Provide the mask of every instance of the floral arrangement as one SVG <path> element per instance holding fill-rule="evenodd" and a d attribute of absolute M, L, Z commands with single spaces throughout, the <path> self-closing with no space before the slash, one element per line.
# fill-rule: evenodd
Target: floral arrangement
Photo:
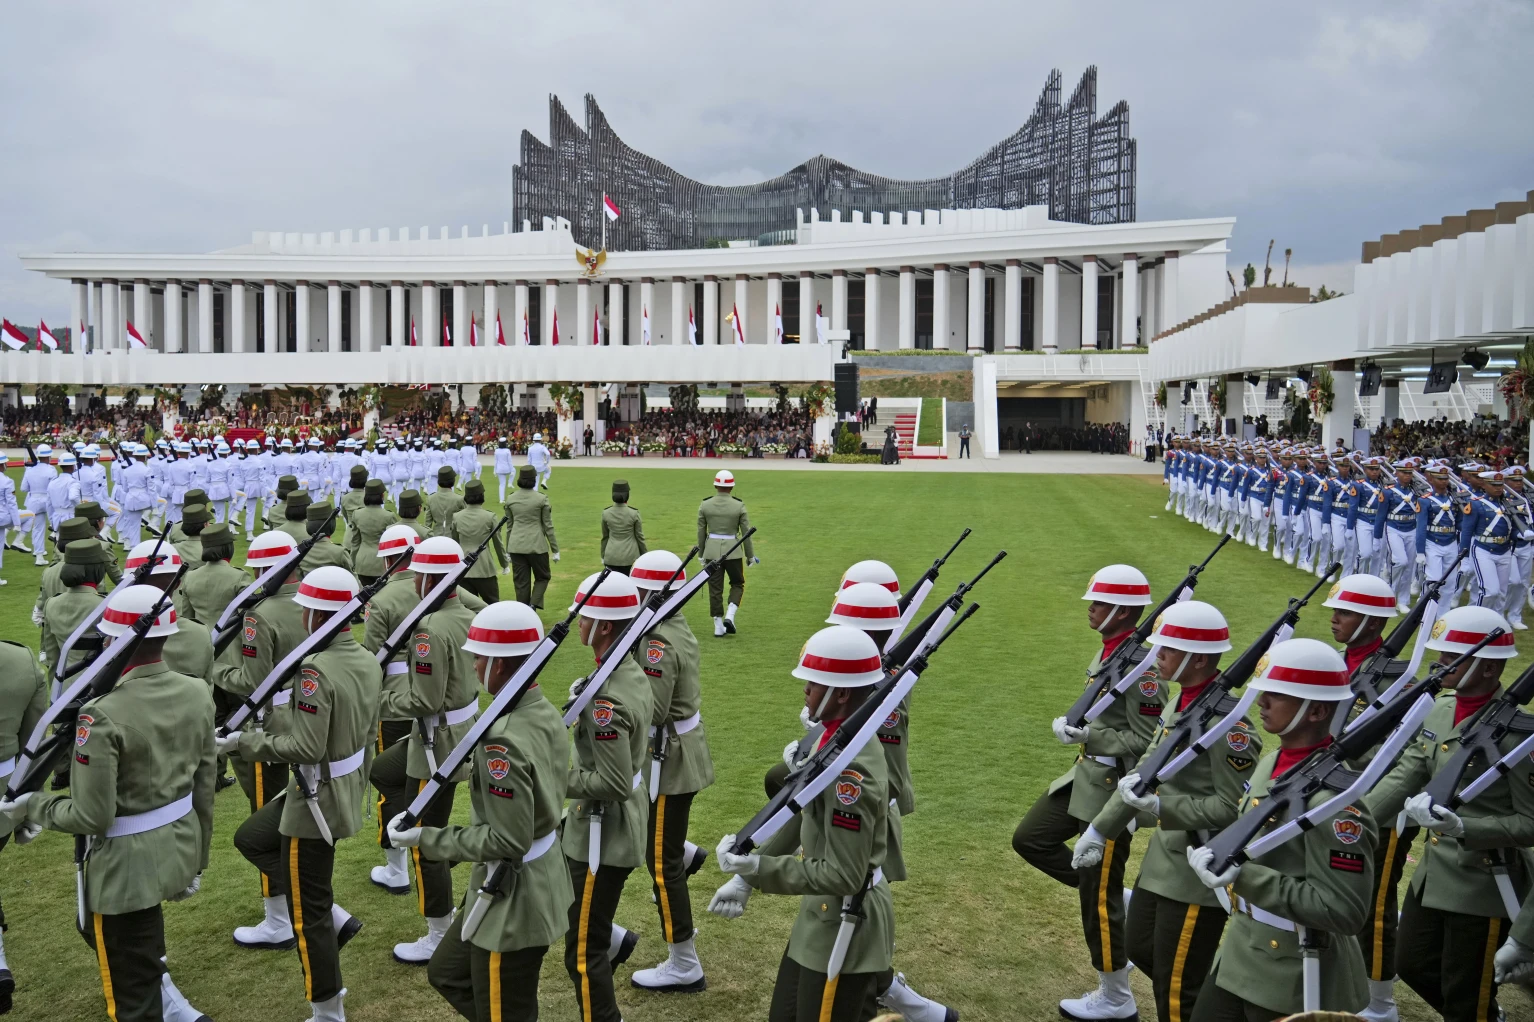
<path fill-rule="evenodd" d="M 1227 405 L 1227 381 L 1221 377 L 1209 382 L 1209 401 L 1212 412 L 1216 418 L 1223 418 Z"/>
<path fill-rule="evenodd" d="M 1318 366 L 1314 371 L 1307 396 L 1312 408 L 1312 417 L 1317 418 L 1332 411 L 1335 399 L 1334 378 L 1330 369 L 1325 366 Z"/>
<path fill-rule="evenodd" d="M 834 389 L 823 381 L 813 385 L 806 390 L 802 396 L 802 400 L 812 419 L 821 417 L 826 413 L 826 409 L 834 397 Z"/>
<path fill-rule="evenodd" d="M 1164 409 L 1167 405 L 1168 393 L 1167 387 L 1165 382 L 1161 382 L 1158 386 L 1155 395 L 1155 407 Z"/>
<path fill-rule="evenodd" d="M 1534 405 L 1534 340 L 1528 340 L 1518 355 L 1513 366 L 1500 380 L 1499 385 L 1507 402 L 1510 418 L 1527 418 L 1529 406 Z"/>

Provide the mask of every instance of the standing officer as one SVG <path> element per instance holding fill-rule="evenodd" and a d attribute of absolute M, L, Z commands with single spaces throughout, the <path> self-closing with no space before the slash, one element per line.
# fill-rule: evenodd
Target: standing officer
<path fill-rule="evenodd" d="M 1382 475 L 1383 457 L 1370 457 L 1364 461 L 1364 477 L 1356 480 L 1351 489 L 1347 530 L 1352 534 L 1356 554 L 1348 573 L 1385 574 L 1379 562 L 1384 551 L 1383 542 L 1387 509 L 1384 505 L 1384 486 Z"/>
<path fill-rule="evenodd" d="M 465 506 L 465 502 L 454 490 L 457 473 L 451 466 L 444 465 L 437 470 L 437 491 L 429 496 L 426 501 L 425 523 L 432 536 L 449 536 L 454 515 Z"/>
<path fill-rule="evenodd" d="M 321 813 L 334 840 L 343 840 L 361 830 L 361 806 L 382 675 L 376 662 L 344 628 L 321 650 L 304 658 L 291 682 L 289 703 L 274 712 L 283 719 L 280 734 L 267 731 L 233 732 L 219 740 L 220 750 L 251 762 L 289 763 L 314 794 L 313 810 L 294 780 L 280 802 L 271 802 L 242 826 L 235 846 L 269 878 L 281 875 L 314 1022 L 344 1022 L 344 994 L 338 954 L 341 943 L 332 891 L 335 847 L 325 840 L 313 814 Z M 354 577 L 343 568 L 325 565 L 302 580 L 293 601 L 302 608 L 304 632 L 313 634 L 360 591 Z M 278 816 L 275 832 L 261 819 Z"/>
<path fill-rule="evenodd" d="M 1353 467 L 1351 462 L 1334 457 L 1333 462 L 1337 474 L 1328 491 L 1329 509 L 1328 521 L 1331 532 L 1331 561 L 1341 561 L 1345 574 L 1357 573 L 1358 538 L 1353 528 L 1352 515 L 1356 493 L 1355 480 L 1351 478 Z M 1317 564 L 1318 575 L 1325 570 L 1327 564 Z"/>
<path fill-rule="evenodd" d="M 550 575 L 549 560 L 557 563 L 560 557 L 558 544 L 552 523 L 552 512 L 548 499 L 535 488 L 535 470 L 530 466 L 522 466 L 517 475 L 517 488 L 505 503 L 505 510 L 510 516 L 506 547 L 510 557 L 517 601 L 541 611 Z"/>
<path fill-rule="evenodd" d="M 1287 513 L 1289 520 L 1289 536 L 1284 555 L 1284 562 L 1294 566 L 1304 550 L 1308 549 L 1311 541 L 1309 537 L 1310 521 L 1307 509 L 1309 492 L 1319 481 L 1310 467 L 1309 451 L 1301 445 L 1294 448 L 1294 463 L 1289 472 L 1289 493 Z"/>
<path fill-rule="evenodd" d="M 497 446 L 494 455 L 494 474 L 498 480 L 499 494 L 499 500 L 504 504 L 506 497 L 506 491 L 513 473 L 513 457 L 508 445 L 508 438 L 503 435 L 498 438 Z"/>
<path fill-rule="evenodd" d="M 351 512 L 344 547 L 351 559 L 360 583 L 366 588 L 383 573 L 383 564 L 377 552 L 383 533 L 398 521 L 396 515 L 384 507 L 385 486 L 382 480 L 374 478 L 365 481 L 362 504 Z"/>
<path fill-rule="evenodd" d="M 88 840 L 82 892 L 84 911 L 82 935 L 95 952 L 109 1016 L 118 1022 L 159 1022 L 163 1018 L 199 1018 L 174 985 L 166 967 L 163 901 L 180 901 L 195 895 L 208 860 L 212 834 L 215 769 L 212 698 L 204 681 L 173 672 L 161 657 L 165 638 L 175 630 L 176 611 L 168 604 L 156 617 L 111 690 L 84 703 L 76 719 L 68 795 L 37 792 L 0 805 L 14 823 L 83 836 Z M 151 586 L 126 586 L 114 593 L 99 626 L 106 635 L 122 635 L 163 596 Z"/>
<path fill-rule="evenodd" d="M 1305 509 L 1308 530 L 1305 545 L 1298 560 L 1298 565 L 1302 571 L 1323 571 L 1332 563 L 1331 550 L 1331 534 L 1329 522 L 1330 508 L 1330 491 L 1336 485 L 1328 476 L 1328 463 L 1325 455 L 1319 448 L 1311 451 L 1312 479 L 1305 496 Z"/>
<path fill-rule="evenodd" d="M 1098 989 L 1080 998 L 1061 1001 L 1061 1012 L 1076 1018 L 1130 1018 L 1136 1010 L 1128 985 L 1128 959 L 1124 936 L 1124 872 L 1133 836 L 1126 830 L 1104 835 L 1103 867 L 1076 869 L 1064 840 L 1079 833 L 1102 811 L 1117 784 L 1144 753 L 1155 733 L 1165 700 L 1164 691 L 1153 675 L 1147 674 L 1141 682 L 1085 728 L 1071 727 L 1062 716 L 1053 722 L 1053 732 L 1062 745 L 1082 747 L 1071 770 L 1054 781 L 1027 813 L 1013 835 L 1013 847 L 1024 860 L 1053 879 L 1078 890 L 1085 935 L 1099 983 Z M 1087 668 L 1088 677 L 1130 636 L 1145 606 L 1151 604 L 1150 586 L 1142 572 L 1128 565 L 1110 565 L 1094 574 L 1082 599 L 1089 602 L 1087 623 L 1102 637 L 1101 648 Z M 1120 1005 L 1107 1014 L 1087 1015 L 1097 1004 Z M 1146 654 L 1136 649 L 1129 662 L 1136 665 Z"/>
<path fill-rule="evenodd" d="M 751 530 L 745 503 L 733 495 L 734 477 L 729 470 L 720 470 L 714 478 L 715 495 L 704 500 L 699 506 L 697 543 L 705 562 L 719 557 L 735 544 L 738 538 Z M 709 575 L 710 611 L 714 621 L 714 635 L 718 637 L 736 633 L 735 618 L 745 587 L 744 567 L 760 563 L 754 554 L 752 538 L 747 537 L 744 543 L 744 554 L 739 548 L 722 564 L 730 582 L 728 608 L 724 602 L 724 577 Z"/>
<path fill-rule="evenodd" d="M 604 566 L 628 575 L 631 567 L 639 556 L 647 552 L 642 518 L 639 512 L 629 505 L 629 483 L 625 480 L 615 480 L 612 486 L 612 504 L 602 512 L 601 529 L 600 556 Z"/>
<path fill-rule="evenodd" d="M 1468 549 L 1467 559 L 1473 568 L 1475 584 L 1471 596 L 1471 604 L 1495 609 L 1503 605 L 1510 577 L 1514 523 L 1502 505 L 1504 473 L 1499 470 L 1489 470 L 1478 473 L 1480 491 L 1469 496 L 1461 508 L 1460 546 Z"/>
<path fill-rule="evenodd" d="M 471 479 L 465 484 L 463 498 L 465 506 L 455 514 L 449 527 L 449 535 L 466 551 L 476 549 L 488 540 L 495 553 L 495 562 L 491 561 L 488 550 L 477 559 L 460 583 L 460 587 L 477 595 L 488 605 L 501 600 L 495 564 L 499 562 L 503 573 L 510 566 L 498 527 L 500 519 L 484 508 L 484 485 L 480 479 Z"/>
<path fill-rule="evenodd" d="M 435 860 L 473 862 L 467 892 L 449 929 L 428 963 L 428 982 L 466 1019 L 534 1022 L 538 1017 L 538 984 L 541 965 L 550 944 L 565 930 L 572 894 L 568 872 L 555 851 L 563 806 L 568 757 L 567 738 L 558 710 L 535 687 L 487 730 L 474 750 L 470 783 L 471 807 L 469 824 L 391 831 L 394 841 L 416 847 Z M 541 622 L 529 606 L 503 601 L 477 613 L 463 647 L 474 656 L 475 672 L 485 690 L 493 696 L 500 691 L 543 638 Z M 477 929 L 465 937 L 463 922 L 491 870 L 503 862 L 513 867 L 513 878 L 498 891 Z"/>
<path fill-rule="evenodd" d="M 47 517 L 49 485 L 58 473 L 49 462 L 53 452 L 51 446 L 45 443 L 35 448 L 35 460 L 29 464 L 23 472 L 20 489 L 24 496 L 25 508 L 33 513 L 31 521 L 31 549 L 36 566 L 46 565 L 46 537 L 49 527 Z"/>
<path fill-rule="evenodd" d="M 29 647 L 6 640 L 0 640 L 0 791 L 4 787 L 13 771 L 16 757 L 48 707 L 48 687 L 37 660 Z M 0 907 L 0 1015 L 10 1011 L 15 984 L 5 957 L 3 938 L 5 924 L 4 909 Z M 0 850 L 9 841 L 15 826 L 9 819 L 0 816 Z M 29 833 L 18 834 L 18 844 L 31 840 Z"/>

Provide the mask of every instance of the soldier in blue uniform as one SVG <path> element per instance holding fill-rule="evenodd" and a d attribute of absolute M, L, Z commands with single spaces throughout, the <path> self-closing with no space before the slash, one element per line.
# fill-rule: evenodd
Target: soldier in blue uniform
<path fill-rule="evenodd" d="M 1440 461 L 1427 465 L 1423 472 L 1429 483 L 1431 490 L 1417 499 L 1419 509 L 1415 538 L 1416 562 L 1426 581 L 1442 580 L 1459 553 L 1460 511 L 1462 504 L 1449 489 L 1449 468 Z M 1457 570 L 1440 591 L 1440 608 L 1452 607 L 1459 596 L 1461 575 Z"/>
<path fill-rule="evenodd" d="M 1274 471 L 1269 465 L 1266 449 L 1258 447 L 1251 452 L 1251 461 L 1247 464 L 1243 488 L 1247 521 L 1246 541 L 1249 546 L 1256 546 L 1261 553 L 1267 551 L 1272 522 L 1271 509 L 1274 498 Z"/>
<path fill-rule="evenodd" d="M 1319 448 L 1312 452 L 1314 483 L 1308 491 L 1306 509 L 1309 531 L 1309 539 L 1300 566 L 1303 570 L 1320 572 L 1331 562 L 1332 544 L 1332 532 L 1330 523 L 1331 505 L 1331 491 L 1336 485 L 1329 475 L 1329 462 L 1327 457 Z"/>
<path fill-rule="evenodd" d="M 1523 621 L 1524 608 L 1530 593 L 1530 569 L 1534 562 L 1534 510 L 1531 506 L 1525 480 L 1525 468 L 1520 465 L 1510 465 L 1505 470 L 1505 504 L 1514 524 L 1513 545 L 1509 587 L 1502 612 L 1516 630 L 1528 630 Z"/>
<path fill-rule="evenodd" d="M 1271 470 L 1272 486 L 1272 495 L 1270 507 L 1270 518 L 1272 530 L 1272 555 L 1275 560 L 1283 559 L 1291 524 L 1288 513 L 1288 493 L 1293 481 L 1290 476 L 1293 460 L 1293 451 L 1288 447 L 1281 447 L 1276 454 L 1277 465 Z"/>
<path fill-rule="evenodd" d="M 1354 496 L 1351 462 L 1334 457 L 1332 462 L 1337 474 L 1329 483 L 1328 491 L 1329 513 L 1329 527 L 1331 531 L 1331 552 L 1328 561 L 1317 565 L 1318 574 L 1325 570 L 1326 563 L 1342 561 L 1344 575 L 1356 573 L 1356 537 L 1352 529 L 1351 512 Z"/>
<path fill-rule="evenodd" d="M 1283 559 L 1286 564 L 1294 565 L 1302 547 L 1308 544 L 1309 528 L 1309 518 L 1306 501 L 1310 489 L 1315 485 L 1316 479 L 1310 467 L 1308 450 L 1302 446 L 1294 448 L 1293 464 L 1287 468 L 1288 482 L 1288 503 L 1286 508 L 1289 524 Z"/>
<path fill-rule="evenodd" d="M 1395 466 L 1396 481 L 1382 492 L 1385 529 L 1384 565 L 1388 565 L 1388 575 L 1381 575 L 1388 579 L 1396 596 L 1398 612 L 1404 613 L 1409 609 L 1412 585 L 1416 567 L 1416 536 L 1421 507 L 1416 495 L 1413 479 L 1414 467 L 1405 460 Z"/>
<path fill-rule="evenodd" d="M 1384 458 L 1370 457 L 1363 462 L 1363 476 L 1354 480 L 1349 489 L 1347 528 L 1352 537 L 1351 557 L 1346 568 L 1348 574 L 1359 573 L 1383 576 L 1384 572 L 1379 569 L 1378 562 L 1385 527 L 1381 475 Z"/>
<path fill-rule="evenodd" d="M 1233 445 L 1228 445 L 1217 463 L 1218 467 L 1218 511 L 1216 531 L 1230 534 L 1239 538 L 1240 524 L 1236 508 L 1236 492 L 1245 472 Z"/>
<path fill-rule="evenodd" d="M 1467 560 L 1471 562 L 1474 582 L 1471 597 L 1471 604 L 1495 609 L 1501 606 L 1508 590 L 1514 537 L 1514 522 L 1502 504 L 1505 475 L 1501 470 L 1487 470 L 1478 474 L 1480 492 L 1473 494 L 1461 507 L 1460 545 L 1468 549 Z"/>

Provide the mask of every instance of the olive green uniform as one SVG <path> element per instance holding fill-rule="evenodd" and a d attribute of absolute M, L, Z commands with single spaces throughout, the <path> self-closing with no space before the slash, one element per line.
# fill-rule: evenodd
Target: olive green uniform
<path fill-rule="evenodd" d="M 643 529 L 643 521 L 639 511 L 626 503 L 618 503 L 608 507 L 602 512 L 601 527 L 600 555 L 603 565 L 626 574 L 636 559 L 648 551 Z"/>
<path fill-rule="evenodd" d="M 162 660 L 125 671 L 111 691 L 84 703 L 76 720 L 68 796 L 38 792 L 27 802 L 25 817 L 48 829 L 88 837 L 91 845 L 84 871 L 85 939 L 95 952 L 109 1015 L 118 1022 L 161 1022 L 165 945 L 162 902 L 182 894 L 207 865 L 212 834 L 215 773 L 214 707 L 205 682 L 176 673 Z M 158 812 L 158 820 L 141 816 Z"/>
<path fill-rule="evenodd" d="M 407 567 L 397 570 L 363 610 L 364 628 L 363 646 L 375 655 L 400 624 L 420 602 L 415 590 L 415 573 Z M 407 717 L 396 719 L 385 717 L 379 721 L 375 751 L 379 755 L 409 734 L 413 722 Z M 385 668 L 386 682 L 391 672 L 406 671 L 404 653 L 398 653 Z M 380 847 L 386 847 L 383 831 L 388 819 L 380 819 L 378 823 Z"/>
<path fill-rule="evenodd" d="M 378 543 L 382 533 L 398 521 L 396 515 L 381 505 L 366 504 L 353 511 L 345 538 L 344 548 L 351 558 L 357 576 L 362 585 L 368 585 L 384 572 L 384 563 L 377 553 Z"/>
<path fill-rule="evenodd" d="M 525 489 L 520 486 L 507 497 L 504 508 L 510 519 L 506 547 L 511 559 L 516 600 L 537 609 L 542 609 L 544 595 L 550 576 L 549 553 L 559 553 L 559 547 L 552 522 L 552 509 L 546 496 L 535 489 Z"/>
<path fill-rule="evenodd" d="M 34 607 L 40 615 L 47 600 L 64 591 L 65 587 L 60 577 L 63 564 L 63 555 L 58 555 L 42 572 L 39 595 Z M 111 592 L 122 580 L 123 572 L 118 566 L 114 555 L 108 549 L 107 572 L 107 579 L 100 584 L 99 589 L 103 596 Z"/>
<path fill-rule="evenodd" d="M 365 491 L 363 487 L 357 486 L 349 489 L 341 496 L 340 501 L 341 518 L 348 530 L 353 526 L 354 517 L 357 510 L 364 506 L 365 496 Z"/>
<path fill-rule="evenodd" d="M 339 566 L 351 572 L 352 559 L 345 549 L 325 536 L 320 536 L 303 559 L 300 566 L 300 577 L 304 576 L 322 566 Z"/>
<path fill-rule="evenodd" d="M 569 740 L 558 711 L 535 686 L 486 732 L 474 750 L 470 780 L 470 825 L 423 830 L 420 847 L 427 856 L 438 861 L 473 863 L 467 889 L 454 920 L 428 965 L 428 980 L 461 1015 L 476 1022 L 531 1022 L 538 1018 L 537 989 L 540 968 L 549 945 L 567 929 L 567 913 L 573 897 L 569 873 L 554 844 L 563 809 Z M 461 924 L 493 866 L 502 860 L 514 864 L 474 934 L 465 940 Z"/>
<path fill-rule="evenodd" d="M 69 587 L 49 600 L 44 606 L 41 642 L 42 662 L 49 678 L 53 677 L 62 646 L 82 621 L 98 608 L 103 598 L 94 584 L 82 584 Z M 66 668 L 73 666 L 101 647 L 102 639 L 93 626 L 80 639 L 70 651 Z"/>
<path fill-rule="evenodd" d="M 493 562 L 487 550 L 476 560 L 460 583 L 460 588 L 471 590 L 488 603 L 498 602 L 500 598 L 496 566 L 506 567 L 509 563 L 497 526 L 501 520 L 481 505 L 466 505 L 454 515 L 448 534 L 468 553 L 478 548 L 488 540 L 496 555 Z"/>
<path fill-rule="evenodd" d="M 716 494 L 702 501 L 699 508 L 697 526 L 697 542 L 702 560 L 706 562 L 719 558 L 734 545 L 739 537 L 749 531 L 750 525 L 745 502 L 732 494 Z M 754 557 L 753 540 L 747 537 L 742 549 L 738 548 L 722 565 L 730 583 L 728 604 L 740 606 L 745 585 L 744 562 Z M 725 615 L 724 576 L 711 575 L 708 581 L 711 616 L 717 618 Z"/>
<path fill-rule="evenodd" d="M 16 757 L 48 707 L 48 686 L 39 663 L 29 647 L 6 640 L 0 640 L 0 792 L 4 788 L 14 768 Z M 14 826 L 8 818 L 0 816 L 0 850 L 9 840 Z M 0 1007 L 9 1001 L 9 990 L 0 990 Z M 0 906 L 0 933 L 7 929 L 2 905 Z M 9 874 L 14 879 L 17 873 L 13 869 Z"/>
<path fill-rule="evenodd" d="M 450 488 L 440 488 L 425 499 L 424 523 L 431 536 L 449 536 L 454 516 L 466 506 L 462 497 Z"/>

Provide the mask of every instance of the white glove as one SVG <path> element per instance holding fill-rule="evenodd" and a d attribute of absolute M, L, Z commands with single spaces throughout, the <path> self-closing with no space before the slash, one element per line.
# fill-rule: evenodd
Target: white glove
<path fill-rule="evenodd" d="M 44 623 L 42 613 L 40 609 L 34 606 L 31 618 L 34 625 L 41 627 Z"/>
<path fill-rule="evenodd" d="M 181 892 L 173 895 L 169 898 L 170 901 L 175 902 L 185 901 L 198 893 L 200 886 L 201 874 L 200 872 L 194 876 L 190 885 Z"/>
<path fill-rule="evenodd" d="M 807 706 L 800 708 L 799 718 L 805 730 L 809 731 L 814 729 L 816 722 L 812 720 Z"/>
<path fill-rule="evenodd" d="M 716 858 L 721 869 L 724 873 L 742 876 L 753 876 L 758 872 L 760 857 L 755 854 L 741 855 L 733 854 L 730 850 L 735 842 L 737 835 L 731 834 L 723 837 L 716 848 Z"/>
<path fill-rule="evenodd" d="M 783 751 L 783 760 L 791 771 L 796 765 L 799 742 L 789 742 L 785 747 Z"/>
<path fill-rule="evenodd" d="M 25 792 L 20 794 L 13 800 L 0 799 L 0 814 L 10 818 L 18 823 L 26 819 L 26 807 L 33 794 L 32 792 Z"/>
<path fill-rule="evenodd" d="M 746 567 L 749 567 L 760 563 L 760 557 L 753 556 L 748 558 Z"/>
<path fill-rule="evenodd" d="M 1415 564 L 1420 567 L 1426 566 L 1427 560 L 1425 553 L 1417 553 L 1415 559 Z"/>
<path fill-rule="evenodd" d="M 1210 870 L 1214 857 L 1214 852 L 1206 847 L 1191 847 L 1186 848 L 1186 855 L 1190 866 L 1203 884 L 1210 889 L 1218 889 L 1226 887 L 1234 883 L 1238 876 L 1241 868 L 1239 864 L 1233 865 L 1221 874 L 1213 874 Z"/>
<path fill-rule="evenodd" d="M 1118 784 L 1118 793 L 1122 801 L 1127 805 L 1137 810 L 1148 812 L 1156 816 L 1160 816 L 1160 804 L 1159 795 L 1152 792 L 1142 796 L 1135 794 L 1133 788 L 1140 783 L 1140 774 L 1132 772 L 1121 779 Z"/>
<path fill-rule="evenodd" d="M 502 575 L 506 575 L 510 574 L 511 570 L 510 564 L 501 569 L 500 574 Z"/>
<path fill-rule="evenodd" d="M 1106 842 L 1102 835 L 1089 826 L 1088 830 L 1077 839 L 1072 859 L 1072 867 L 1077 870 L 1095 867 L 1100 864 L 1104 854 Z"/>
<path fill-rule="evenodd" d="M 747 901 L 754 890 L 741 876 L 733 876 L 718 889 L 709 904 L 708 911 L 727 919 L 735 919 L 744 914 Z"/>
<path fill-rule="evenodd" d="M 220 754 L 232 754 L 237 753 L 240 740 L 242 735 L 242 731 L 232 731 L 223 736 L 215 735 L 216 750 Z"/>
<path fill-rule="evenodd" d="M 1076 745 L 1084 741 L 1089 732 L 1088 728 L 1073 727 L 1068 724 L 1065 717 L 1061 716 L 1053 720 L 1052 729 L 1058 741 L 1063 745 Z"/>
<path fill-rule="evenodd" d="M 552 561 L 557 564 L 560 560 L 560 554 L 556 551 L 552 556 Z"/>
<path fill-rule="evenodd" d="M 1534 983 L 1534 951 L 1509 937 L 1494 956 L 1494 979 L 1498 984 L 1518 983 L 1525 984 Z"/>
<path fill-rule="evenodd" d="M 1404 805 L 1405 813 L 1423 828 L 1453 838 L 1461 837 L 1465 832 L 1463 823 L 1459 816 L 1444 806 L 1433 803 L 1430 795 L 1424 792 L 1409 798 Z"/>
<path fill-rule="evenodd" d="M 574 700 L 578 695 L 586 681 L 586 677 L 579 678 L 570 686 L 568 700 Z"/>
<path fill-rule="evenodd" d="M 24 845 L 29 843 L 41 834 L 43 828 L 41 824 L 34 821 L 29 821 L 22 824 L 12 835 L 16 845 Z"/>
<path fill-rule="evenodd" d="M 403 820 L 405 813 L 401 812 L 388 822 L 387 836 L 392 846 L 399 848 L 413 848 L 419 845 L 423 829 L 419 826 L 404 827 Z"/>

